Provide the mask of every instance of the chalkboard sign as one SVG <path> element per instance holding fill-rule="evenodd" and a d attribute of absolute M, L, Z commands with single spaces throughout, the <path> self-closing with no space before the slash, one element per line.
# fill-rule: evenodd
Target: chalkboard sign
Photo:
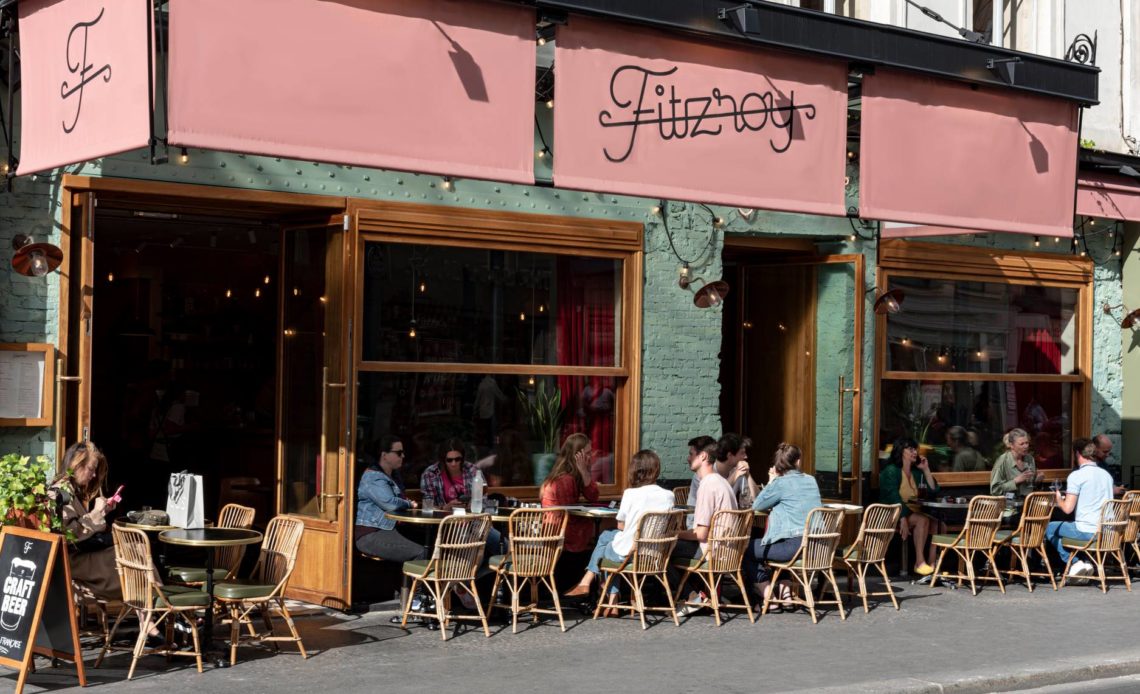
<path fill-rule="evenodd" d="M 22 528 L 4 527 L 0 539 L 0 664 L 18 669 L 20 674 L 14 694 L 20 694 L 35 653 L 76 663 L 80 685 L 86 686 L 71 588 L 70 571 L 66 549 L 62 536 Z"/>

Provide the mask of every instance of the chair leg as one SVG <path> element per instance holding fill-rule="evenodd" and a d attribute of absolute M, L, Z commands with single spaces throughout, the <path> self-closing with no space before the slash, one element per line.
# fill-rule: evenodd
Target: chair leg
<path fill-rule="evenodd" d="M 231 642 L 230 647 L 230 663 L 231 667 L 236 665 L 236 657 L 237 649 L 241 634 L 242 621 L 241 608 L 240 603 L 230 605 L 231 630 L 230 637 Z"/>
<path fill-rule="evenodd" d="M 897 612 L 900 608 L 900 607 L 894 592 L 892 584 L 885 567 L 885 561 L 876 562 L 876 566 L 882 575 L 885 588 Z"/>
<path fill-rule="evenodd" d="M 1036 548 L 1045 565 L 1051 585 L 1054 591 L 1057 591 L 1058 587 L 1054 574 L 1052 570 L 1050 560 L 1043 544 Z"/>
<path fill-rule="evenodd" d="M 552 571 L 548 577 L 544 578 L 544 582 L 550 591 L 552 596 L 560 627 L 562 632 L 566 630 L 560 601 L 553 571 Z"/>
<path fill-rule="evenodd" d="M 441 637 L 443 641 L 447 640 L 448 625 L 447 622 L 447 608 L 446 604 L 451 588 L 451 584 L 443 585 L 436 581 L 436 591 L 438 594 L 435 601 L 436 612 L 440 627 Z M 425 584 L 430 585 L 430 583 Z"/>
<path fill-rule="evenodd" d="M 1094 562 L 1098 571 L 1098 576 L 1102 589 L 1102 593 L 1107 593 L 1107 583 L 1104 562 L 1105 558 L 1104 553 L 1098 551 L 1089 555 L 1094 558 Z"/>
<path fill-rule="evenodd" d="M 471 593 L 475 601 L 478 614 L 486 637 L 490 637 L 491 636 L 487 619 L 474 579 L 472 579 L 469 584 Z"/>
<path fill-rule="evenodd" d="M 1062 575 L 1061 587 L 1065 587 L 1067 584 L 1067 580 L 1073 559 L 1076 557 L 1076 552 L 1070 552 L 1069 557 L 1065 564 Z"/>
<path fill-rule="evenodd" d="M 410 588 L 406 591 L 404 608 L 402 613 L 401 628 L 405 629 L 411 606 L 411 604 L 415 590 L 419 582 L 419 578 L 414 578 Z"/>
<path fill-rule="evenodd" d="M 994 576 L 1002 594 L 1006 593 L 1000 573 L 992 547 L 989 552 L 985 553 L 988 559 L 991 572 Z"/>
<path fill-rule="evenodd" d="M 285 599 L 279 596 L 276 599 L 279 610 L 290 631 L 292 637 L 296 644 L 303 659 L 307 659 L 307 653 L 303 644 L 303 641 L 295 625 L 294 621 L 285 604 Z"/>
<path fill-rule="evenodd" d="M 960 566 L 964 566 L 970 584 L 971 590 L 973 595 L 977 596 L 977 584 L 975 571 L 973 565 L 973 561 L 975 552 L 972 551 L 968 552 L 958 552 L 960 562 Z"/>
<path fill-rule="evenodd" d="M 806 602 L 814 624 L 818 624 L 818 618 L 815 609 L 815 601 L 813 593 L 811 589 L 811 582 L 816 572 L 813 572 L 809 575 L 806 571 L 801 574 L 800 581 L 804 596 Z M 793 571 L 793 575 L 798 575 Z"/>
<path fill-rule="evenodd" d="M 709 579 L 704 579 L 709 588 L 709 599 L 711 603 L 714 614 L 715 623 L 718 627 L 722 624 L 720 613 L 720 602 L 717 588 L 719 587 L 719 579 L 712 579 L 712 574 L 710 570 Z"/>
<path fill-rule="evenodd" d="M 520 588 L 517 576 L 512 575 L 509 580 L 508 587 L 511 593 L 511 601 L 510 608 L 512 619 L 512 633 L 517 635 L 517 628 L 519 608 L 519 594 Z"/>
<path fill-rule="evenodd" d="M 664 573 L 656 575 L 656 577 L 662 585 L 669 601 L 670 613 L 675 624 L 675 626 L 679 626 L 679 621 L 676 612 L 676 603 L 669 588 L 667 577 Z M 714 610 L 716 609 L 715 596 L 709 598 L 714 601 Z M 719 627 L 719 614 L 717 614 L 717 623 Z"/>
<path fill-rule="evenodd" d="M 609 589 L 615 574 L 612 572 L 604 572 L 606 576 L 602 586 L 601 591 L 595 611 L 593 619 L 597 619 L 603 607 L 610 607 L 614 604 L 610 596 Z"/>
<path fill-rule="evenodd" d="M 833 569 L 827 569 L 826 575 L 830 583 L 841 617 L 841 621 L 845 621 L 846 615 L 842 597 L 838 589 Z"/>
<path fill-rule="evenodd" d="M 761 616 L 764 616 L 768 614 L 768 610 L 773 596 L 777 594 L 778 580 L 782 571 L 782 568 L 776 568 L 769 578 L 769 590 L 767 596 L 762 596 L 763 602 L 761 612 Z"/>
<path fill-rule="evenodd" d="M 1020 562 L 1021 568 L 1024 574 L 1028 591 L 1032 594 L 1034 587 L 1028 559 L 1028 549 L 1023 547 L 1011 547 Z"/>
<path fill-rule="evenodd" d="M 151 611 L 147 610 L 139 619 L 139 633 L 133 651 L 131 665 L 128 672 L 128 680 L 132 680 L 137 663 L 141 656 L 144 649 L 147 636 L 150 629 L 151 621 Z"/>
<path fill-rule="evenodd" d="M 202 651 L 195 617 L 196 613 L 191 612 L 189 617 L 185 617 L 189 625 L 193 641 L 197 670 L 199 673 L 203 673 L 202 656 Z"/>
<path fill-rule="evenodd" d="M 863 563 L 859 563 L 857 571 L 853 570 L 850 564 L 848 566 L 848 575 L 855 573 L 858 580 L 859 588 L 859 593 L 864 608 L 865 614 L 869 614 L 868 591 L 866 581 L 866 573 L 868 565 Z M 849 592 L 850 590 L 850 579 L 849 581 Z"/>
<path fill-rule="evenodd" d="M 941 566 L 947 551 L 947 547 L 941 547 L 939 553 L 930 581 L 930 588 L 933 589 L 936 585 L 939 579 L 940 575 Z"/>
<path fill-rule="evenodd" d="M 114 623 L 106 637 L 103 648 L 100 653 L 93 667 L 99 668 L 107 652 L 109 652 L 113 638 L 120 624 L 129 611 L 129 608 L 124 604 L 120 610 L 118 615 Z"/>
<path fill-rule="evenodd" d="M 1115 554 L 1120 563 L 1127 592 L 1131 592 L 1131 586 L 1128 568 L 1125 562 L 1125 553 L 1119 549 Z"/>

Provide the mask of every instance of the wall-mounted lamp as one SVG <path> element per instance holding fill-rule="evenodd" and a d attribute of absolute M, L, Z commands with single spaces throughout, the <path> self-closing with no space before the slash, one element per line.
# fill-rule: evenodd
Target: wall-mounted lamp
<path fill-rule="evenodd" d="M 1136 326 L 1140 321 L 1140 308 L 1128 312 L 1120 319 L 1119 324 L 1122 329 L 1130 329 Z M 1124 304 L 1116 305 L 1112 305 L 1104 304 L 1103 309 L 1104 313 L 1111 315 L 1114 309 L 1122 308 L 1127 312 L 1127 308 Z"/>
<path fill-rule="evenodd" d="M 691 267 L 686 263 L 681 268 L 679 272 L 678 284 L 682 289 L 689 290 L 692 284 L 698 280 L 702 282 L 703 286 L 695 292 L 693 303 L 700 308 L 707 308 L 720 305 L 731 289 L 728 284 L 722 280 L 706 281 L 701 277 L 691 277 Z"/>
<path fill-rule="evenodd" d="M 877 314 L 881 315 L 898 313 L 905 298 L 905 294 L 902 289 L 896 289 L 880 292 L 876 296 L 873 306 L 873 311 Z M 872 287 L 868 292 L 876 290 L 878 288 Z"/>
<path fill-rule="evenodd" d="M 555 36 L 555 26 L 552 24 L 536 27 L 536 42 L 538 46 L 543 46 L 547 43 L 554 40 Z"/>
<path fill-rule="evenodd" d="M 12 246 L 15 251 L 12 261 L 12 267 L 19 274 L 30 277 L 42 277 L 59 267 L 63 259 L 63 252 L 59 247 L 48 243 L 34 243 L 30 236 L 19 234 L 12 239 Z"/>

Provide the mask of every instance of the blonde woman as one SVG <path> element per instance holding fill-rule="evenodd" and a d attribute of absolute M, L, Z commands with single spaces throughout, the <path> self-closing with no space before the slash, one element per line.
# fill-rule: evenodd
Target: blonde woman
<path fill-rule="evenodd" d="M 75 443 L 67 449 L 63 460 L 65 471 L 51 483 L 49 493 L 59 508 L 64 532 L 70 531 L 74 538 L 69 554 L 72 579 L 99 598 L 107 600 L 121 600 L 122 594 L 115 562 L 114 547 L 109 541 L 109 530 L 105 515 L 114 509 L 117 501 L 103 496 L 109 464 L 102 452 L 90 442 Z"/>
<path fill-rule="evenodd" d="M 584 497 L 588 502 L 596 502 L 599 497 L 599 489 L 590 472 L 590 466 L 593 459 L 593 452 L 590 439 L 582 433 L 576 433 L 567 437 L 561 448 L 551 471 L 539 489 L 542 506 L 564 506 L 576 504 Z M 565 534 L 564 553 L 580 553 L 588 550 L 593 536 L 593 523 L 589 518 L 570 517 Z"/>
<path fill-rule="evenodd" d="M 991 472 L 990 491 L 992 495 L 1003 495 L 1010 492 L 1014 492 L 1021 496 L 1029 495 L 1044 477 L 1044 473 L 1037 471 L 1033 456 L 1029 454 L 1029 435 L 1024 429 L 1013 428 L 1002 439 L 1007 450 L 996 461 Z"/>

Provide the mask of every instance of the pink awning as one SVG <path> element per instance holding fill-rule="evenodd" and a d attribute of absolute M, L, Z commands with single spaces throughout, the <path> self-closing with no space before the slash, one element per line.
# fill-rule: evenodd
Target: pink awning
<path fill-rule="evenodd" d="M 1128 177 L 1103 173 L 1083 172 L 1077 178 L 1077 214 L 1086 216 L 1107 218 L 1128 221 L 1140 221 L 1140 181 Z"/>
<path fill-rule="evenodd" d="M 1077 107 L 1073 103 L 1049 98 L 984 88 L 881 69 L 863 80 L 860 168 L 860 217 L 959 228 L 968 233 L 991 231 L 1072 237 L 1077 147 Z"/>
<path fill-rule="evenodd" d="M 533 182 L 533 133 L 535 58 L 533 9 L 479 0 L 195 0 L 171 3 L 169 115 L 168 138 L 171 144 L 329 162 L 517 182 Z"/>
<path fill-rule="evenodd" d="M 757 49 L 714 44 L 574 15 L 557 30 L 553 174 L 557 186 L 815 214 L 844 215 L 844 157 L 847 93 L 845 63 Z"/>
<path fill-rule="evenodd" d="M 21 129 L 18 174 L 29 174 L 146 146 L 149 142 L 148 27 L 149 0 L 23 0 L 18 5 L 21 54 Z"/>

